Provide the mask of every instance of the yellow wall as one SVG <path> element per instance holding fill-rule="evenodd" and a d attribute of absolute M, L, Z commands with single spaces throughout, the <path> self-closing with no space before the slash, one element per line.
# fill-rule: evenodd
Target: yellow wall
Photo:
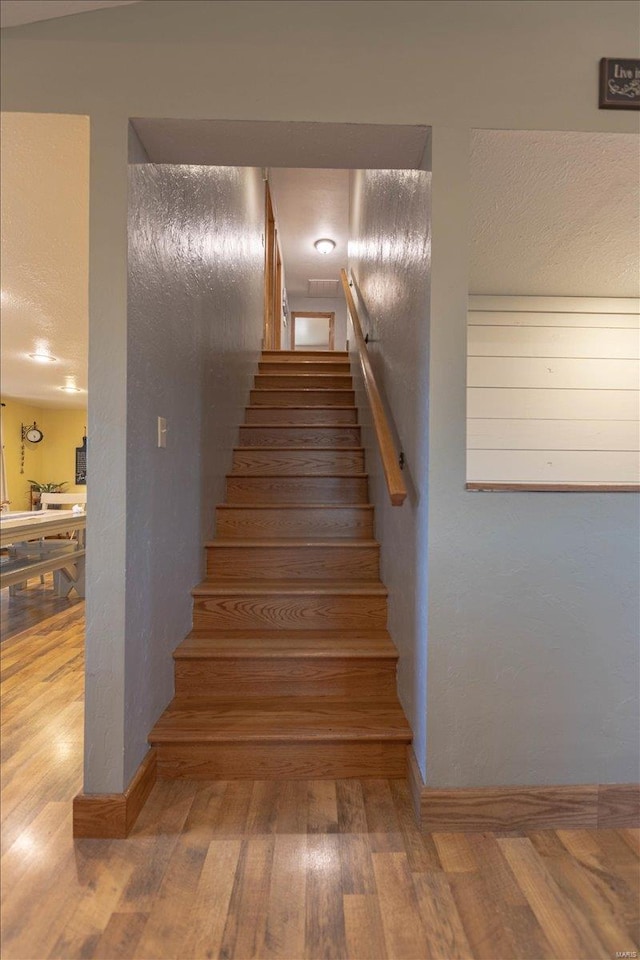
<path fill-rule="evenodd" d="M 30 509 L 29 479 L 44 483 L 68 481 L 64 491 L 86 490 L 85 486 L 75 486 L 75 448 L 81 446 L 87 420 L 86 410 L 42 408 L 11 397 L 2 397 L 5 405 L 2 409 L 2 431 L 10 506 L 10 511 Z M 32 424 L 35 419 L 45 438 L 36 446 L 25 441 L 24 475 L 20 473 L 21 447 L 21 424 Z"/>

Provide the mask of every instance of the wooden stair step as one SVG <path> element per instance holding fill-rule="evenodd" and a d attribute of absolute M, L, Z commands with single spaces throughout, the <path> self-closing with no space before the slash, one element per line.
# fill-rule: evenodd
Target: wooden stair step
<path fill-rule="evenodd" d="M 239 442 L 241 447 L 282 448 L 294 447 L 331 448 L 361 448 L 361 429 L 359 425 L 322 423 L 314 425 L 300 425 L 269 423 L 240 426 Z"/>
<path fill-rule="evenodd" d="M 149 739 L 156 747 L 158 778 L 163 779 L 234 779 L 401 778 L 406 775 L 406 748 L 411 739 L 411 732 L 397 701 L 361 701 L 350 699 L 280 697 L 276 698 L 174 700 L 152 730 Z"/>
<path fill-rule="evenodd" d="M 341 424 L 356 425 L 358 420 L 358 411 L 355 405 L 324 407 L 319 405 L 313 406 L 306 405 L 290 406 L 270 406 L 266 404 L 258 406 L 250 406 L 245 409 L 245 425 L 250 426 L 264 424 L 271 426 L 277 425 L 306 426 L 317 424 L 324 426 L 330 424 L 334 425 Z"/>
<path fill-rule="evenodd" d="M 328 363 L 338 359 L 348 359 L 349 355 L 347 351 L 299 350 L 263 350 L 261 354 L 261 359 L 266 360 L 273 358 L 282 361 L 286 361 L 290 360 L 294 361 L 308 359 L 326 360 Z"/>
<path fill-rule="evenodd" d="M 207 558 L 207 577 L 231 580 L 256 577 L 263 578 L 319 579 L 366 580 L 379 578 L 379 544 L 374 540 L 361 540 L 343 541 L 326 538 L 313 540 L 287 539 L 279 541 L 271 540 L 237 540 L 217 539 L 206 544 Z"/>
<path fill-rule="evenodd" d="M 321 537 L 363 539 L 373 539 L 373 506 L 369 504 L 307 504 L 303 506 L 291 504 L 255 503 L 249 504 L 220 504 L 216 509 L 216 528 L 219 535 L 226 538 L 241 539 L 295 537 Z"/>
<path fill-rule="evenodd" d="M 215 659 L 272 658 L 287 656 L 310 659 L 341 657 L 345 659 L 366 659 L 372 657 L 397 660 L 398 654 L 386 628 L 366 631 L 322 630 L 208 630 L 202 631 L 192 630 L 174 652 L 174 659 L 182 659 L 210 657 Z"/>
<path fill-rule="evenodd" d="M 305 474 L 314 475 L 325 473 L 346 474 L 362 474 L 364 470 L 364 449 L 360 447 L 345 448 L 338 450 L 332 447 L 273 447 L 268 448 L 260 447 L 238 447 L 233 450 L 232 475 L 253 475 L 287 474 L 299 476 Z"/>
<path fill-rule="evenodd" d="M 387 597 L 387 587 L 380 581 L 352 581 L 347 584 L 318 583 L 316 579 L 302 580 L 292 583 L 287 579 L 266 582 L 262 580 L 247 580 L 235 582 L 231 585 L 206 579 L 193 588 L 191 592 L 194 597 L 215 596 L 227 596 L 231 593 L 235 596 L 279 596 L 285 594 L 294 596 L 382 596 Z"/>
<path fill-rule="evenodd" d="M 227 699 L 231 689 L 236 697 L 273 697 L 330 696 L 336 698 L 353 697 L 357 699 L 391 699 L 395 698 L 397 652 L 388 638 L 386 642 L 361 639 L 345 654 L 344 639 L 313 638 L 305 642 L 299 630 L 296 639 L 285 644 L 276 642 L 263 631 L 259 642 L 254 641 L 249 644 L 241 639 L 230 641 L 228 635 L 223 642 L 187 639 L 174 651 L 175 667 L 175 692 L 177 698 L 206 696 Z"/>
<path fill-rule="evenodd" d="M 218 629 L 346 629 L 385 628 L 387 615 L 387 591 L 383 584 L 370 581 L 351 581 L 347 584 L 312 581 L 205 581 L 193 589 L 193 629 Z"/>
<path fill-rule="evenodd" d="M 293 389 L 270 389 L 264 388 L 252 389 L 250 393 L 250 404 L 257 406 L 263 405 L 272 406 L 347 406 L 355 404 L 355 395 L 353 390 L 347 390 L 312 388 L 300 388 Z"/>
<path fill-rule="evenodd" d="M 258 367 L 260 373 L 327 373 L 350 374 L 350 362 L 348 358 L 340 360 L 299 359 L 286 361 L 273 357 L 269 357 L 260 360 Z"/>
<path fill-rule="evenodd" d="M 318 697 L 312 698 L 287 698 L 284 703 L 281 698 L 234 698 L 225 700 L 210 698 L 174 698 L 154 727 L 150 737 L 151 743 L 187 741 L 205 742 L 238 741 L 310 741 L 393 740 L 405 743 L 412 737 L 400 705 L 394 699 L 373 704 L 367 701 Z"/>
<path fill-rule="evenodd" d="M 368 500 L 368 478 L 366 474 L 353 474 L 343 475 L 333 474 L 297 475 L 275 474 L 253 475 L 231 474 L 226 478 L 226 500 L 228 504 L 253 504 L 257 502 L 283 505 L 308 504 L 324 505 L 345 504 L 366 504 Z"/>
<path fill-rule="evenodd" d="M 313 373 L 293 371 L 289 374 L 277 373 L 261 373 L 254 376 L 254 385 L 256 389 L 307 389 L 311 388 L 348 390 L 352 390 L 352 379 L 350 374 L 322 373 Z"/>

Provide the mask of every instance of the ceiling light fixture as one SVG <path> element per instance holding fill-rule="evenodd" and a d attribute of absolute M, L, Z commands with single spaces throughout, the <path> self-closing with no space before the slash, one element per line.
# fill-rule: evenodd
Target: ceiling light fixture
<path fill-rule="evenodd" d="M 35 362 L 42 363 L 57 362 L 57 358 L 56 358 L 49 354 L 38 352 L 37 353 L 29 354 L 30 359 L 34 360 Z"/>
<path fill-rule="evenodd" d="M 329 238 L 321 238 L 314 242 L 314 246 L 319 253 L 326 255 L 330 253 L 334 250 L 336 246 L 336 242 Z"/>
<path fill-rule="evenodd" d="M 58 388 L 65 392 L 82 392 L 81 388 L 71 385 L 68 385 Z"/>

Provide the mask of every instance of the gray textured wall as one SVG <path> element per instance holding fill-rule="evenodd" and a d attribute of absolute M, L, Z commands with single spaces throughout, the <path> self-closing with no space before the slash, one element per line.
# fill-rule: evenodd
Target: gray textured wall
<path fill-rule="evenodd" d="M 203 538 L 212 536 L 215 504 L 223 499 L 224 475 L 230 470 L 231 456 L 256 363 L 262 333 L 264 188 L 258 169 L 143 165 L 130 166 L 129 225 L 129 295 L 127 365 L 127 561 L 129 573 L 126 596 L 125 726 L 131 732 L 126 742 L 125 783 L 132 775 L 145 751 L 147 733 L 174 692 L 172 650 L 190 629 L 192 605 L 190 589 L 201 579 L 204 559 Z M 166 417 L 168 429 L 166 450 L 156 446 L 157 416 Z"/>
<path fill-rule="evenodd" d="M 426 724 L 427 530 L 429 317 L 429 291 L 431 244 L 429 211 L 431 174 L 420 171 L 355 171 L 351 178 L 351 215 L 349 253 L 350 267 L 362 299 L 355 299 L 365 328 L 371 339 L 369 351 L 378 382 L 385 393 L 389 414 L 407 462 L 403 473 L 409 490 L 407 499 L 401 508 L 390 504 L 365 395 L 363 391 L 352 331 L 349 339 L 370 478 L 370 497 L 376 508 L 376 534 L 381 543 L 381 575 L 389 590 L 389 629 L 400 654 L 398 673 L 399 694 L 413 730 L 416 754 L 424 767 Z"/>

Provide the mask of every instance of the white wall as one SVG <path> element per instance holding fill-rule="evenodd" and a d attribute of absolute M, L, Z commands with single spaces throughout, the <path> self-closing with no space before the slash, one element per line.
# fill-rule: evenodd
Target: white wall
<path fill-rule="evenodd" d="M 639 301 L 630 299 L 471 296 L 468 325 L 467 410 L 467 480 L 472 483 L 561 484 L 640 484 L 640 328 Z"/>
<path fill-rule="evenodd" d="M 409 495 L 401 508 L 390 504 L 362 380 L 353 332 L 349 333 L 351 357 L 369 474 L 370 498 L 375 505 L 375 530 L 381 545 L 381 576 L 389 591 L 389 630 L 399 652 L 398 683 L 400 697 L 414 734 L 417 755 L 424 759 L 426 710 L 427 584 L 428 374 L 429 357 L 430 201 L 431 174 L 420 171 L 356 171 L 351 178 L 351 236 L 349 244 L 349 266 L 356 284 L 355 295 L 365 334 L 370 333 L 369 351 L 377 381 L 384 393 L 398 444 L 407 458 L 404 473 Z"/>
<path fill-rule="evenodd" d="M 436 784 L 637 778 L 635 659 L 635 585 L 637 506 L 626 495 L 481 495 L 465 493 L 465 380 L 470 200 L 469 138 L 472 128 L 637 132 L 637 113 L 597 108 L 597 69 L 604 50 L 637 57 L 638 9 L 633 0 L 561 0 L 549 3 L 463 0 L 453 3 L 384 0 L 368 3 L 328 0 L 209 3 L 149 0 L 86 17 L 65 18 L 3 31 L 4 109 L 87 114 L 91 123 L 90 404 L 92 508 L 89 542 L 100 546 L 88 561 L 88 716 L 94 725 L 87 747 L 93 770 L 106 770 L 98 789 L 119 790 L 124 780 L 124 744 L 133 731 L 124 729 L 123 692 L 126 546 L 127 128 L 129 116 L 426 124 L 433 127 L 433 263 L 429 431 L 429 782 Z M 542 536 L 552 553 L 564 557 L 552 580 L 535 538 Z M 563 718 L 563 743 L 556 732 L 558 712 Z M 610 554 L 607 543 L 621 540 Z"/>
<path fill-rule="evenodd" d="M 346 350 L 347 324 L 347 310 L 344 298 L 335 299 L 331 298 L 315 298 L 292 296 L 289 301 L 289 311 L 316 312 L 335 312 L 335 350 Z M 290 326 L 288 326 L 283 334 L 283 347 L 288 348 L 290 340 Z"/>

